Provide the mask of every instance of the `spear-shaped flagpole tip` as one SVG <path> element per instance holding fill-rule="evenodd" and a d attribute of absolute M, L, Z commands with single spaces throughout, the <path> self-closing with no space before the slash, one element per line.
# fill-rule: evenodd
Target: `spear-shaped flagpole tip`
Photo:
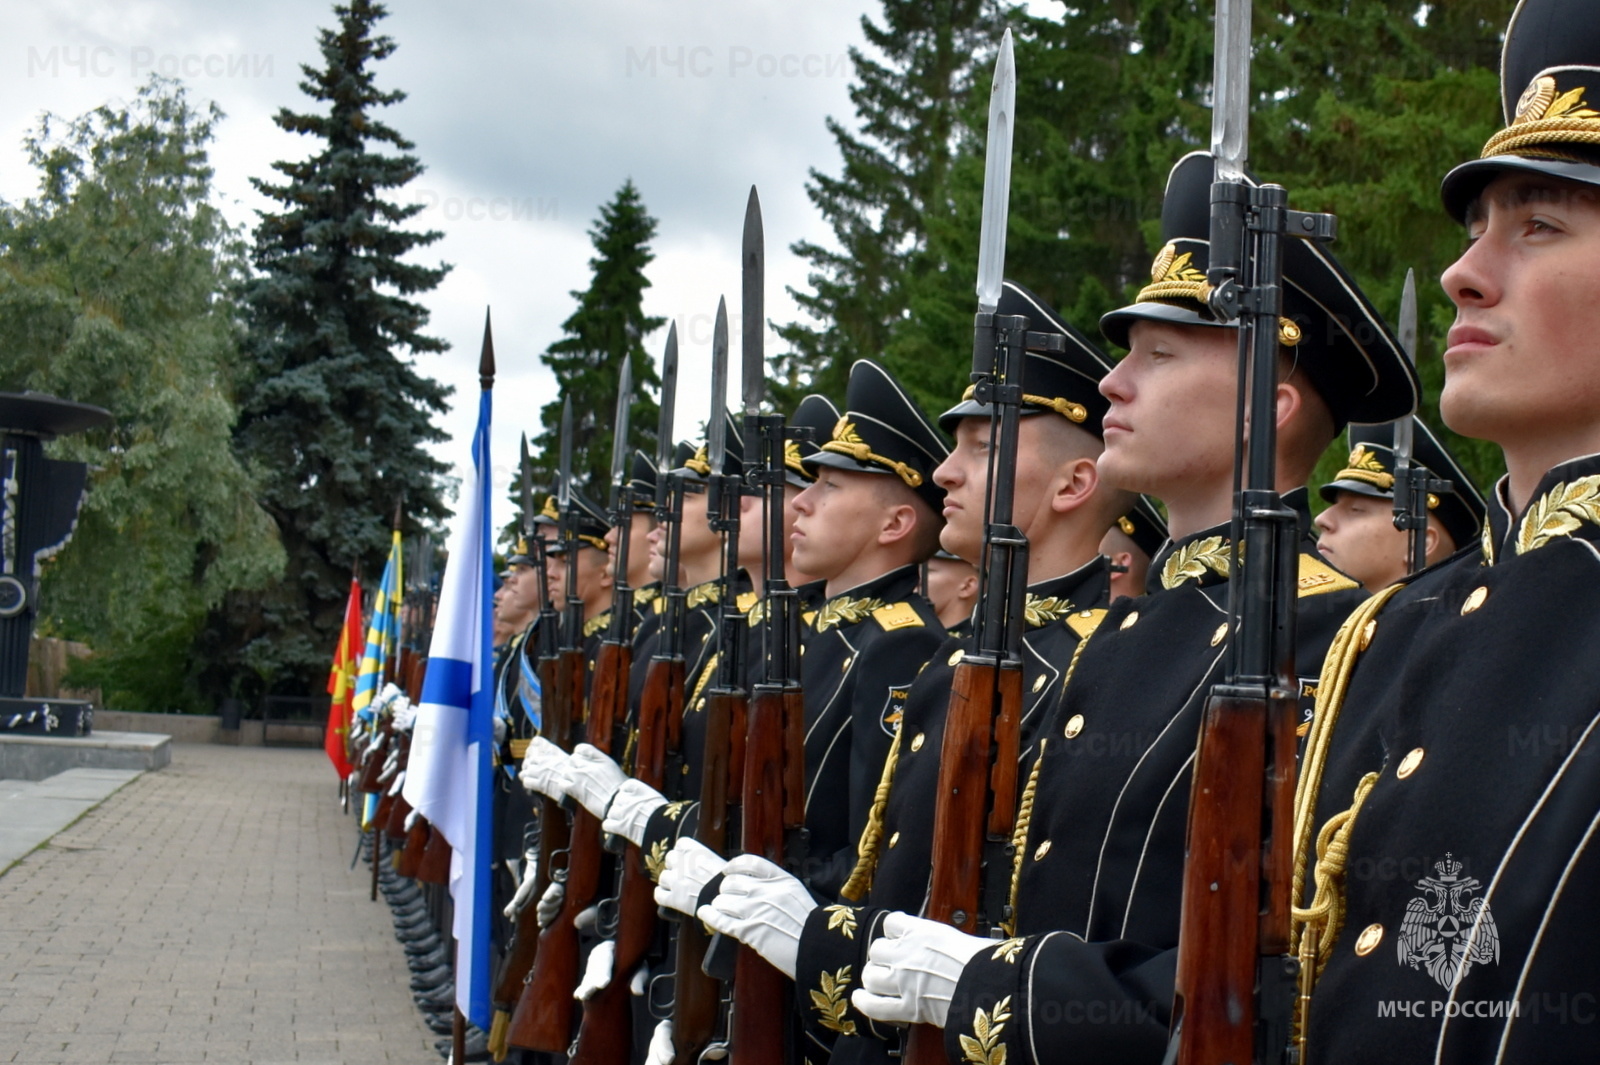
<path fill-rule="evenodd" d="M 489 309 L 486 307 L 485 325 L 479 370 L 481 388 L 485 391 L 492 389 L 495 375 L 495 362 Z"/>

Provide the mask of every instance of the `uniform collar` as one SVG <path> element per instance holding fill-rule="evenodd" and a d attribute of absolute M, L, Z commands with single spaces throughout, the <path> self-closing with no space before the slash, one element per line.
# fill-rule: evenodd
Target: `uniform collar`
<path fill-rule="evenodd" d="M 826 603 L 834 603 L 844 599 L 877 599 L 887 603 L 902 601 L 915 592 L 919 577 L 918 566 L 908 565 L 894 569 L 837 594 L 827 597 Z"/>
<path fill-rule="evenodd" d="M 1527 508 L 1519 514 L 1514 514 L 1507 501 L 1508 477 L 1502 477 L 1492 494 L 1482 544 L 1486 563 L 1491 565 L 1545 546 L 1556 540 L 1572 538 L 1600 542 L 1600 455 L 1587 455 L 1552 467 L 1541 479 Z"/>
<path fill-rule="evenodd" d="M 1056 620 L 1069 611 L 1105 606 L 1109 600 L 1110 585 L 1108 559 L 1098 555 L 1090 561 L 1068 573 L 1028 585 L 1025 615 L 1029 628 L 1037 628 Z"/>
<path fill-rule="evenodd" d="M 1230 546 L 1230 522 L 1225 522 L 1174 541 L 1170 540 L 1159 549 L 1148 571 L 1146 592 L 1153 593 L 1193 583 L 1202 589 L 1226 582 L 1229 576 Z M 1300 539 L 1304 540 L 1310 534 L 1311 522 L 1307 489 L 1302 486 L 1290 490 L 1282 495 L 1283 503 L 1295 512 Z"/>

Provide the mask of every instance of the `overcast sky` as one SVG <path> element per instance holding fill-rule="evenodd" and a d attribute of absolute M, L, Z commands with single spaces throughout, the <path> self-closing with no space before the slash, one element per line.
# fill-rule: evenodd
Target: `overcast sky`
<path fill-rule="evenodd" d="M 439 456 L 459 469 L 468 459 L 484 308 L 492 306 L 498 366 L 493 442 L 497 526 L 511 519 L 505 497 L 520 431 L 536 427 L 539 408 L 554 397 L 555 382 L 537 361 L 589 281 L 589 228 L 603 203 L 631 176 L 659 225 L 645 310 L 678 320 L 682 361 L 677 413 L 681 436 L 704 419 L 708 404 L 710 326 L 720 294 L 737 308 L 739 239 L 748 188 L 759 187 L 766 225 L 768 318 L 782 323 L 799 316 L 784 286 L 804 286 L 803 264 L 786 250 L 797 239 L 826 241 L 829 233 L 804 193 L 808 167 L 837 172 L 840 160 L 824 122 L 831 115 L 854 127 L 847 49 L 862 45 L 860 17 L 880 10 L 875 0 L 812 0 L 808 3 L 498 0 L 465 6 L 395 0 L 378 28 L 398 42 L 398 52 L 375 67 L 380 87 L 410 94 L 381 117 L 411 140 L 427 170 L 397 198 L 428 206 L 413 222 L 446 235 L 414 260 L 454 264 L 441 287 L 421 299 L 432 311 L 431 331 L 454 345 L 444 356 L 422 356 L 419 370 L 456 388 Z M 323 0 L 135 0 L 0 0 L 6 32 L 0 57 L 0 197 L 13 200 L 33 194 L 36 177 L 26 166 L 20 140 L 45 111 L 72 117 L 109 100 L 126 99 L 153 71 L 177 76 L 202 100 L 215 100 L 226 113 L 212 150 L 217 186 L 232 220 L 249 226 L 267 202 L 250 188 L 249 177 L 273 177 L 272 161 L 304 158 L 321 144 L 280 131 L 270 119 L 280 106 L 303 111 L 314 103 L 298 89 L 301 63 L 319 64 L 315 31 L 333 23 L 332 4 Z M 646 341 L 659 363 L 664 329 Z M 769 332 L 768 354 L 782 349 Z"/>

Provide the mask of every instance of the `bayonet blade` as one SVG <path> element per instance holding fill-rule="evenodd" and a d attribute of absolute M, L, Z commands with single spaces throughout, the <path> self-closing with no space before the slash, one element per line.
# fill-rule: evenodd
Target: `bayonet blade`
<path fill-rule="evenodd" d="M 764 235 L 760 204 L 756 187 L 752 186 L 748 200 L 743 232 L 742 353 L 742 390 L 744 413 L 748 419 L 758 416 L 765 390 L 763 341 L 764 337 Z"/>
<path fill-rule="evenodd" d="M 557 490 L 558 505 L 564 520 L 571 498 L 572 461 L 572 418 L 570 398 L 563 399 L 563 404 L 560 427 L 558 481 Z"/>
<path fill-rule="evenodd" d="M 613 424 L 613 435 L 610 471 L 613 496 L 613 509 L 620 505 L 621 493 L 627 488 L 624 478 L 627 467 L 628 445 L 633 387 L 632 383 L 631 356 L 625 356 L 619 378 L 618 393 Z"/>
<path fill-rule="evenodd" d="M 986 155 L 977 287 L 979 313 L 993 313 L 997 306 L 1003 283 L 1015 108 L 1015 69 L 1012 36 L 1008 27 L 1002 38 L 991 90 Z"/>
<path fill-rule="evenodd" d="M 729 344 L 727 316 L 725 298 L 720 298 L 714 327 L 711 405 L 708 417 L 708 451 L 707 458 L 713 474 L 722 474 L 726 456 L 726 408 Z"/>
<path fill-rule="evenodd" d="M 525 431 L 520 438 L 520 462 L 519 466 L 520 498 L 522 518 L 522 528 L 524 536 L 532 535 L 534 513 L 532 479 L 532 465 L 528 447 L 527 437 Z"/>
<path fill-rule="evenodd" d="M 1212 152 L 1215 158 L 1215 176 L 1218 181 L 1243 181 L 1248 152 L 1248 130 L 1250 103 L 1250 62 L 1252 0 L 1217 0 L 1214 33 L 1214 58 Z"/>
<path fill-rule="evenodd" d="M 1403 288 L 1399 318 L 1398 338 L 1406 359 L 1415 367 L 1417 340 L 1417 297 L 1413 270 L 1408 269 Z M 1394 427 L 1394 448 L 1396 464 L 1395 500 L 1398 510 L 1404 491 L 1404 482 L 1414 457 L 1414 414 L 1399 418 Z"/>
<path fill-rule="evenodd" d="M 662 363 L 659 412 L 657 434 L 656 462 L 659 473 L 664 474 L 670 468 L 675 442 L 673 438 L 674 430 L 676 383 L 678 372 L 678 345 L 675 321 L 670 326 Z"/>

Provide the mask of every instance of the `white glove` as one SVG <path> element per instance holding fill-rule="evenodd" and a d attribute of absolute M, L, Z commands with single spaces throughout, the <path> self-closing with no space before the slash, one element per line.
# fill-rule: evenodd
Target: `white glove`
<path fill-rule="evenodd" d="M 672 1023 L 670 1019 L 664 1019 L 659 1022 L 653 1031 L 647 1052 L 646 1065 L 671 1065 L 675 1058 Z"/>
<path fill-rule="evenodd" d="M 417 716 L 417 711 L 403 694 L 398 697 L 393 706 L 392 712 L 394 727 L 400 731 L 407 732 L 412 730 Z"/>
<path fill-rule="evenodd" d="M 925 1023 L 944 1028 L 956 985 L 967 962 L 979 952 L 997 946 L 994 939 L 966 934 L 955 927 L 899 912 L 887 914 L 882 925 L 884 936 L 870 943 L 867 961 L 862 970 L 862 988 L 852 993 L 852 1004 L 862 1013 L 877 1021 L 908 1024 Z"/>
<path fill-rule="evenodd" d="M 601 827 L 605 833 L 622 837 L 636 846 L 641 846 L 650 817 L 659 809 L 667 804 L 667 800 L 656 790 L 635 779 L 630 779 L 622 784 L 610 802 Z"/>
<path fill-rule="evenodd" d="M 420 815 L 419 811 L 414 809 L 407 814 L 404 823 L 404 830 L 409 833 Z"/>
<path fill-rule="evenodd" d="M 699 896 L 705 885 L 726 867 L 729 862 L 695 839 L 686 836 L 679 839 L 668 853 L 654 893 L 657 904 L 687 915 L 695 913 Z"/>
<path fill-rule="evenodd" d="M 537 904 L 536 919 L 538 926 L 542 929 L 546 928 L 556 920 L 560 913 L 564 903 L 564 885 L 559 881 L 552 881 L 547 888 Z"/>
<path fill-rule="evenodd" d="M 530 900 L 537 880 L 537 863 L 536 858 L 525 863 L 524 874 L 513 897 L 504 910 L 505 917 L 509 920 L 515 921 L 518 916 Z"/>
<path fill-rule="evenodd" d="M 508 723 L 506 719 L 496 716 L 493 720 L 493 740 L 496 746 L 503 744 L 507 733 Z"/>
<path fill-rule="evenodd" d="M 406 776 L 406 770 L 402 769 L 396 775 L 387 793 L 390 797 L 399 795 L 402 789 Z"/>
<path fill-rule="evenodd" d="M 564 797 L 569 778 L 567 768 L 571 756 L 543 737 L 535 737 L 530 742 L 523 759 L 519 779 L 526 790 L 559 800 Z"/>
<path fill-rule="evenodd" d="M 569 781 L 566 793 L 597 817 L 604 817 L 607 808 L 618 791 L 629 778 L 612 758 L 590 744 L 581 743 L 574 748 L 567 767 Z"/>
<path fill-rule="evenodd" d="M 709 904 L 699 908 L 697 915 L 705 925 L 750 947 L 792 980 L 795 974 L 800 936 L 808 917 L 818 904 L 800 881 L 777 865 L 756 855 L 745 854 L 734 858 L 726 866 L 718 894 Z"/>
<path fill-rule="evenodd" d="M 602 939 L 589 954 L 583 975 L 572 996 L 575 1000 L 586 1001 L 609 984 L 612 979 L 616 944 L 614 940 Z"/>

